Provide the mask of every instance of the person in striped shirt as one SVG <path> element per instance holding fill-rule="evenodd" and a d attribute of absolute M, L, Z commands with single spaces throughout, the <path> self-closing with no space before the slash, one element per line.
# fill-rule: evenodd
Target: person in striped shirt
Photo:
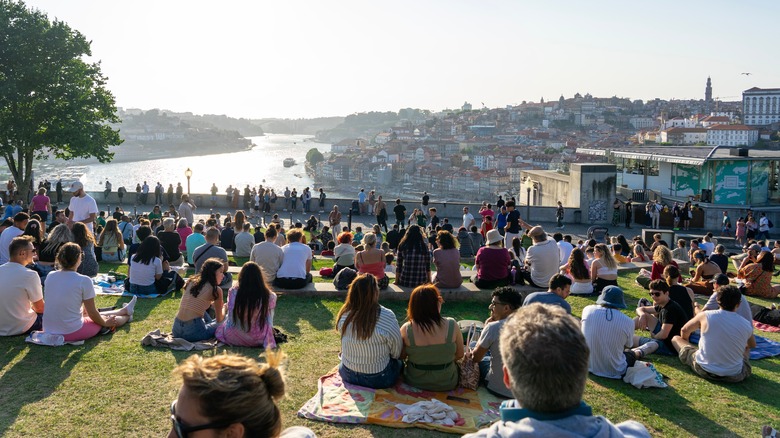
<path fill-rule="evenodd" d="M 377 389 L 390 387 L 394 385 L 400 374 L 403 365 L 400 359 L 403 343 L 398 322 L 393 312 L 379 304 L 379 290 L 376 278 L 370 274 L 361 274 L 350 285 L 346 301 L 337 314 L 337 330 L 341 336 L 341 347 L 339 373 L 344 382 Z"/>

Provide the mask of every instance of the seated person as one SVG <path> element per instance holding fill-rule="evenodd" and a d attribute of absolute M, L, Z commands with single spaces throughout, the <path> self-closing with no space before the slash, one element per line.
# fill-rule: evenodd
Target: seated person
<path fill-rule="evenodd" d="M 527 250 L 527 254 L 525 260 L 527 270 L 521 272 L 523 278 L 531 287 L 544 288 L 549 284 L 551 278 L 558 273 L 560 262 L 560 254 L 559 249 L 556 243 L 553 239 L 549 239 L 541 226 L 535 226 L 528 230 L 528 234 L 534 242 Z"/>
<path fill-rule="evenodd" d="M 317 218 L 313 215 L 307 220 L 306 225 L 305 229 L 303 230 L 308 231 L 313 234 L 317 232 L 318 226 L 318 222 Z"/>
<path fill-rule="evenodd" d="M 261 267 L 265 281 L 271 283 L 275 280 L 278 269 L 281 267 L 284 257 L 284 253 L 282 249 L 274 243 L 277 235 L 276 227 L 268 227 L 265 233 L 264 240 L 254 245 L 250 254 L 250 260 Z"/>
<path fill-rule="evenodd" d="M 3 286 L 0 290 L 0 297 L 3 301 L 0 305 L 0 336 L 13 336 L 41 330 L 42 326 L 42 316 L 44 312 L 44 301 L 40 277 L 36 272 L 25 267 L 33 263 L 35 249 L 30 236 L 18 236 L 11 239 L 8 251 L 11 260 L 0 267 L 0 282 Z"/>
<path fill-rule="evenodd" d="M 682 261 L 690 263 L 690 258 L 688 250 L 686 247 L 687 243 L 684 238 L 677 241 L 677 247 L 672 252 L 673 259 Z"/>
<path fill-rule="evenodd" d="M 372 232 L 364 234 L 363 243 L 363 250 L 356 250 L 355 263 L 359 274 L 371 274 L 376 278 L 379 289 L 386 289 L 389 284 L 389 279 L 385 272 L 385 253 L 381 250 L 376 248 L 376 235 Z"/>
<path fill-rule="evenodd" d="M 676 302 L 684 311 L 686 319 L 689 320 L 694 316 L 694 309 L 695 299 L 693 290 L 690 288 L 679 284 L 678 280 L 680 275 L 679 270 L 676 266 L 670 265 L 664 269 L 664 279 L 669 287 L 669 293 L 670 299 Z"/>
<path fill-rule="evenodd" d="M 502 398 L 511 398 L 512 394 L 505 384 L 503 378 L 503 362 L 500 351 L 500 337 L 501 329 L 509 316 L 522 305 L 522 295 L 510 286 L 498 287 L 493 293 L 489 308 L 491 316 L 485 321 L 485 325 L 474 348 L 470 353 L 471 360 L 479 364 L 480 372 L 480 380 L 484 382 L 486 387 L 492 394 Z"/>
<path fill-rule="evenodd" d="M 223 322 L 217 328 L 215 335 L 217 339 L 226 344 L 234 346 L 251 347 L 262 347 L 268 349 L 276 348 L 273 326 L 273 321 L 277 298 L 276 294 L 269 289 L 263 277 L 261 269 L 256 263 L 248 262 L 242 268 L 238 278 L 238 284 L 229 290 L 227 314 Z"/>
<path fill-rule="evenodd" d="M 456 235 L 459 245 L 460 258 L 469 258 L 474 257 L 477 252 L 480 248 L 475 248 L 473 245 L 473 240 L 469 236 L 469 234 L 465 228 L 466 227 L 460 227 Z M 487 238 L 484 244 L 489 245 Z"/>
<path fill-rule="evenodd" d="M 144 239 L 139 246 L 136 253 L 130 258 L 130 266 L 128 272 L 129 281 L 130 285 L 129 292 L 136 295 L 148 295 L 157 294 L 158 292 L 155 282 L 161 278 L 163 273 L 163 262 L 160 242 L 156 236 L 150 235 Z"/>
<path fill-rule="evenodd" d="M 464 356 L 464 343 L 462 334 L 454 319 L 441 317 L 442 298 L 436 286 L 429 284 L 416 287 L 409 298 L 407 313 L 409 321 L 400 328 L 404 344 L 404 348 L 401 357 L 406 363 L 403 376 L 406 383 L 417 388 L 430 391 L 449 391 L 458 386 L 459 372 L 455 362 Z"/>
<path fill-rule="evenodd" d="M 396 266 L 394 263 L 394 255 L 392 252 L 389 252 L 385 253 L 385 265 L 384 272 L 387 273 L 391 273 L 395 274 L 396 272 Z"/>
<path fill-rule="evenodd" d="M 61 269 L 50 273 L 47 277 L 45 284 L 46 296 L 48 300 L 48 305 L 43 317 L 43 329 L 45 333 L 64 336 L 64 342 L 74 342 L 81 341 L 94 337 L 104 328 L 114 328 L 124 325 L 132 319 L 137 296 L 119 310 L 99 312 L 94 304 L 95 292 L 91 278 L 77 273 L 77 267 L 81 262 L 82 250 L 76 243 L 67 243 L 60 248 L 57 256 L 57 260 Z M 115 219 L 109 219 L 115 223 Z"/>
<path fill-rule="evenodd" d="M 323 256 L 327 256 L 331 257 L 334 256 L 335 252 L 336 243 L 332 240 L 327 243 L 327 249 L 323 250 L 320 255 Z"/>
<path fill-rule="evenodd" d="M 219 246 L 220 232 L 216 227 L 210 227 L 206 232 L 206 243 L 196 248 L 193 254 L 193 261 L 196 272 L 200 272 L 205 261 L 210 258 L 217 258 L 223 261 L 226 267 L 228 264 L 228 257 L 225 249 Z M 223 274 L 223 279 L 220 287 L 227 289 L 232 286 L 232 275 L 226 271 Z"/>
<path fill-rule="evenodd" d="M 399 229 L 398 224 L 394 224 L 391 230 L 386 233 L 386 239 L 385 239 L 389 246 L 391 250 L 396 250 L 401 239 L 401 235 Z"/>
<path fill-rule="evenodd" d="M 403 365 L 400 359 L 403 343 L 398 322 L 393 312 L 379 304 L 379 288 L 375 277 L 370 274 L 361 274 L 351 283 L 345 303 L 338 312 L 336 328 L 341 337 L 341 348 L 339 373 L 344 382 L 371 388 L 385 388 L 392 387 L 398 379 Z"/>
<path fill-rule="evenodd" d="M 485 245 L 485 239 L 476 226 L 471 226 L 468 235 L 471 240 L 472 244 L 472 248 L 476 251 L 480 248 Z"/>
<path fill-rule="evenodd" d="M 218 324 L 222 322 L 224 317 L 223 294 L 220 288 L 224 273 L 227 267 L 223 260 L 216 258 L 209 258 L 202 263 L 202 269 L 196 274 L 188 279 L 180 304 L 178 312 L 174 320 L 172 331 L 174 337 L 181 338 L 191 342 L 203 341 L 214 337 Z M 215 313 L 215 319 L 211 318 L 207 311 L 213 306 Z"/>
<path fill-rule="evenodd" d="M 536 304 L 521 307 L 508 318 L 500 338 L 501 353 L 504 365 L 503 381 L 516 399 L 504 401 L 500 408 L 501 420 L 475 434 L 467 434 L 463 438 L 538 436 L 572 436 L 649 437 L 647 430 L 638 422 L 628 421 L 615 425 L 602 416 L 593 416 L 591 408 L 582 401 L 587 379 L 589 360 L 589 350 L 577 320 L 558 307 Z"/>
<path fill-rule="evenodd" d="M 353 237 L 353 244 L 362 242 L 364 234 L 361 226 L 356 226 L 355 231 L 355 233 Z"/>
<path fill-rule="evenodd" d="M 572 280 L 564 275 L 560 274 L 556 274 L 550 279 L 548 291 L 542 292 L 535 292 L 526 296 L 522 305 L 529 305 L 534 303 L 538 303 L 561 306 L 567 313 L 571 314 L 571 306 L 566 300 L 570 293 L 570 289 L 572 284 Z"/>
<path fill-rule="evenodd" d="M 496 229 L 487 232 L 487 245 L 479 249 L 475 258 L 475 264 L 476 274 L 472 275 L 471 281 L 478 287 L 487 289 L 509 285 L 511 278 L 510 269 L 511 257 L 508 250 L 503 247 L 504 239 Z M 556 261 L 557 259 L 557 246 L 556 248 Z"/>
<path fill-rule="evenodd" d="M 250 257 L 251 250 L 255 243 L 254 236 L 250 232 L 251 225 L 247 222 L 242 225 L 242 230 L 235 236 L 234 241 L 235 246 L 234 257 Z"/>
<path fill-rule="evenodd" d="M 273 281 L 274 286 L 284 289 L 300 289 L 305 287 L 308 283 L 312 282 L 311 267 L 313 258 L 311 249 L 306 245 L 300 242 L 302 238 L 302 231 L 298 229 L 293 229 L 288 232 L 287 237 L 289 243 L 282 247 L 284 254 L 283 262 L 277 273 L 277 278 Z"/>
<path fill-rule="evenodd" d="M 356 251 L 352 244 L 352 233 L 348 232 L 343 232 L 338 235 L 337 240 L 339 243 L 334 248 L 334 261 L 333 274 L 335 275 L 343 268 L 348 267 L 354 270 L 355 268 L 355 257 Z"/>
<path fill-rule="evenodd" d="M 757 244 L 753 243 L 743 248 L 743 253 L 731 257 L 733 265 L 737 271 L 738 271 L 750 264 L 756 262 L 758 257 L 762 250 L 761 246 Z"/>
<path fill-rule="evenodd" d="M 669 297 L 669 285 L 663 280 L 654 280 L 649 284 L 650 292 L 653 302 L 653 306 L 645 305 L 636 308 L 637 315 L 634 319 L 636 330 L 648 330 L 651 334 L 650 338 L 634 335 L 633 347 L 643 347 L 647 345 L 644 349 L 640 348 L 642 357 L 655 351 L 659 354 L 672 356 L 677 354 L 676 348 L 671 342 L 673 337 L 679 335 L 682 328 L 688 321 L 682 308 Z M 657 344 L 657 350 L 647 344 Z"/>
<path fill-rule="evenodd" d="M 193 229 L 193 233 L 188 236 L 185 241 L 186 252 L 186 256 L 189 266 L 194 267 L 194 253 L 195 249 L 206 243 L 204 232 L 204 224 L 199 222 L 194 225 Z"/>
<path fill-rule="evenodd" d="M 702 307 L 698 306 L 698 303 L 694 303 L 694 313 L 697 314 L 702 311 L 711 310 L 717 310 L 719 307 L 717 301 L 718 297 L 718 293 L 721 287 L 730 285 L 730 278 L 725 274 L 718 274 L 712 281 L 715 287 L 714 292 L 709 298 L 706 304 Z M 741 300 L 740 305 L 736 308 L 736 313 L 743 317 L 746 321 L 751 322 L 755 319 L 755 313 L 753 310 L 754 305 L 751 305 L 746 298 L 744 294 L 741 294 Z"/>
<path fill-rule="evenodd" d="M 235 245 L 234 240 L 235 234 L 234 230 L 232 226 L 232 222 L 228 221 L 224 223 L 225 225 L 220 234 L 219 243 L 220 246 L 227 251 L 232 251 L 235 249 Z"/>
<path fill-rule="evenodd" d="M 125 244 L 121 232 L 119 231 L 117 221 L 113 218 L 108 220 L 99 236 L 98 245 L 101 249 L 102 257 L 102 261 L 111 261 L 122 262 L 124 258 L 124 254 Z"/>
<path fill-rule="evenodd" d="M 623 246 L 619 243 L 616 243 L 612 245 L 612 247 L 613 257 L 618 264 L 624 264 L 629 262 L 629 259 L 622 255 Z"/>
<path fill-rule="evenodd" d="M 708 259 L 704 251 L 702 250 L 697 250 L 693 255 L 693 259 L 696 264 L 694 274 L 690 282 L 685 286 L 693 290 L 694 294 L 710 295 L 713 291 L 713 286 L 711 280 L 718 274 L 722 273 L 721 269 L 718 264 Z"/>
<path fill-rule="evenodd" d="M 671 265 L 677 266 L 677 263 L 673 260 L 671 251 L 665 246 L 660 245 L 653 251 L 653 263 L 651 268 L 651 272 L 647 276 L 647 271 L 643 269 L 640 273 L 636 280 L 640 285 L 646 289 L 648 289 L 651 281 L 663 278 L 663 271 L 666 266 Z"/>
<path fill-rule="evenodd" d="M 460 257 L 458 249 L 456 247 L 456 240 L 449 232 L 441 230 L 436 234 L 437 248 L 433 252 L 432 260 L 436 268 L 436 273 L 434 274 L 432 282 L 439 288 L 459 288 L 462 283 L 462 277 L 460 273 Z"/>
<path fill-rule="evenodd" d="M 727 273 L 729 263 L 729 259 L 727 255 L 725 255 L 725 248 L 722 244 L 718 244 L 715 248 L 714 252 L 709 258 L 709 260 L 717 264 L 721 269 L 721 273 Z"/>
<path fill-rule="evenodd" d="M 599 293 L 607 286 L 617 286 L 618 269 L 618 265 L 607 246 L 603 243 L 595 244 L 594 253 L 595 257 L 590 266 L 591 275 L 591 279 L 593 286 L 593 292 Z"/>
<path fill-rule="evenodd" d="M 168 257 L 169 264 L 172 266 L 184 266 L 184 258 L 179 248 L 181 244 L 181 236 L 175 229 L 175 219 L 168 217 L 163 220 L 164 230 L 157 233 L 157 236 Z"/>
<path fill-rule="evenodd" d="M 774 257 L 769 251 L 762 251 L 759 255 L 756 262 L 747 265 L 739 270 L 737 278 L 744 280 L 744 284 L 740 289 L 745 295 L 771 299 L 776 298 L 780 292 L 780 286 L 773 286 L 771 283 L 773 271 L 773 265 Z"/>
<path fill-rule="evenodd" d="M 583 334 L 590 350 L 588 371 L 595 375 L 613 379 L 622 379 L 628 368 L 635 365 L 637 353 L 627 349 L 633 347 L 634 321 L 619 310 L 626 308 L 622 289 L 616 286 L 607 286 L 602 291 L 595 305 L 586 306 L 583 310 L 581 326 Z"/>
<path fill-rule="evenodd" d="M 591 281 L 589 269 L 585 260 L 585 255 L 581 249 L 575 248 L 570 253 L 565 265 L 561 266 L 560 272 L 570 278 L 572 282 L 570 293 L 574 295 L 589 295 L 593 293 L 593 285 Z M 512 242 L 519 241 L 519 239 Z"/>
<path fill-rule="evenodd" d="M 741 294 L 736 286 L 724 286 L 719 289 L 718 298 L 719 310 L 708 310 L 699 313 L 682 328 L 680 336 L 676 336 L 672 339 L 675 348 L 679 350 L 679 357 L 682 363 L 688 365 L 698 375 L 706 379 L 727 382 L 740 382 L 751 376 L 752 370 L 749 361 L 749 350 L 756 346 L 752 324 L 747 321 L 735 312 L 741 301 Z M 698 347 L 688 341 L 692 332 L 701 329 L 701 336 Z"/>
<path fill-rule="evenodd" d="M 333 240 L 333 236 L 328 225 L 324 226 L 323 226 L 321 233 L 318 236 L 319 240 L 321 241 L 323 245 L 327 246 L 328 242 L 329 242 Z"/>

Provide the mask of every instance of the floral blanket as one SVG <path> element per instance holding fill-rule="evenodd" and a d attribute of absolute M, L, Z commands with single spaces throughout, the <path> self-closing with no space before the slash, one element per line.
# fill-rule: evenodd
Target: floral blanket
<path fill-rule="evenodd" d="M 492 395 L 482 386 L 477 391 L 460 388 L 447 392 L 424 391 L 405 384 L 400 380 L 391 388 L 378 390 L 344 383 L 335 368 L 327 374 L 319 379 L 317 392 L 298 412 L 298 416 L 313 420 L 336 423 L 355 424 L 375 424 L 389 427 L 402 428 L 417 427 L 462 435 L 476 431 L 499 419 L 499 407 L 502 400 Z M 459 414 L 454 426 L 425 423 L 406 423 L 402 421 L 403 415 L 395 404 L 409 404 L 436 399 L 452 407 Z"/>

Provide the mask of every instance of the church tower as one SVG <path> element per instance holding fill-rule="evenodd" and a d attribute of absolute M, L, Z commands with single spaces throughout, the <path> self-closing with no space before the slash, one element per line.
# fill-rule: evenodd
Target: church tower
<path fill-rule="evenodd" d="M 705 91 L 705 102 L 709 105 L 712 101 L 712 88 L 711 79 L 709 76 L 707 79 Z"/>

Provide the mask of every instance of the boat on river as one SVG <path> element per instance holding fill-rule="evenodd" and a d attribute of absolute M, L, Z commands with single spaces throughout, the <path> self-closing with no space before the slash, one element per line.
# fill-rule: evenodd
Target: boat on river
<path fill-rule="evenodd" d="M 285 158 L 283 161 L 284 168 L 285 167 L 291 167 L 295 165 L 296 163 L 295 159 L 291 158 Z"/>

